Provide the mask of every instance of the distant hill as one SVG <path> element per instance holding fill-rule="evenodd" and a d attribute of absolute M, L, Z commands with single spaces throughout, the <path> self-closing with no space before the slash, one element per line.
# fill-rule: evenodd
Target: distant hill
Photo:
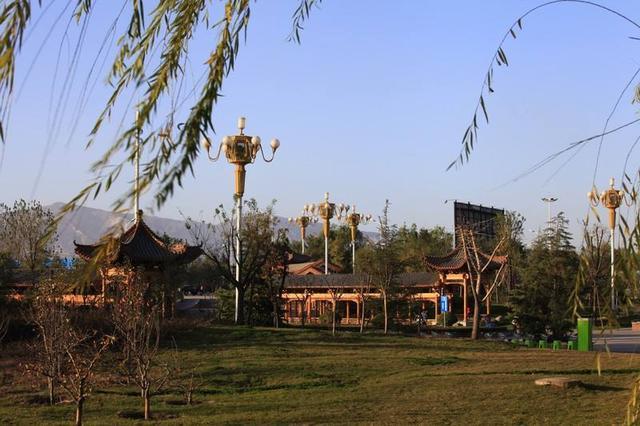
<path fill-rule="evenodd" d="M 127 227 L 132 222 L 133 214 L 116 214 L 110 211 L 87 207 L 81 207 L 77 210 L 65 216 L 60 223 L 58 230 L 58 242 L 63 256 L 71 256 L 74 252 L 74 240 L 79 243 L 88 244 L 96 242 L 110 229 L 114 226 L 120 225 Z M 186 228 L 185 221 L 145 215 L 144 220 L 154 232 L 160 235 L 165 233 L 175 238 L 181 239 L 193 244 L 194 242 L 190 233 Z M 297 225 L 288 223 L 287 219 L 283 217 L 278 217 L 278 227 L 287 229 L 290 240 L 300 240 L 300 233 Z M 314 235 L 321 232 L 321 224 L 311 224 L 307 229 L 308 235 Z M 47 206 L 54 214 L 58 214 L 64 203 L 56 203 Z M 378 237 L 376 233 L 364 232 L 366 237 L 374 239 Z"/>

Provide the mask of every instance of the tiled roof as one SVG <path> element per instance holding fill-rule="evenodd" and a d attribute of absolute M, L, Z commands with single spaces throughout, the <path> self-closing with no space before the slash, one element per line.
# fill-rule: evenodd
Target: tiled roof
<path fill-rule="evenodd" d="M 458 247 L 444 256 L 424 256 L 423 259 L 426 266 L 430 269 L 440 272 L 467 272 L 468 266 L 464 250 L 460 247 Z M 502 265 L 507 262 L 507 256 L 498 256 L 494 256 L 488 269 L 491 270 L 499 268 Z M 477 251 L 483 265 L 490 260 L 490 255 Z"/>
<path fill-rule="evenodd" d="M 346 274 L 336 273 L 338 274 L 318 275 L 288 275 L 285 281 L 285 289 L 302 288 L 312 289 L 315 288 L 333 288 L 360 287 L 368 285 L 368 278 L 367 274 L 360 273 L 356 274 Z M 437 274 L 430 272 L 411 272 L 398 274 L 397 279 L 397 284 L 402 287 L 430 287 L 437 283 L 438 279 Z"/>
<path fill-rule="evenodd" d="M 128 261 L 135 266 L 141 265 L 178 264 L 187 264 L 199 257 L 203 252 L 200 246 L 190 246 L 183 243 L 178 243 L 167 245 L 149 228 L 140 216 L 134 224 L 121 235 L 115 252 L 109 254 L 107 261 L 113 264 L 120 264 Z M 85 260 L 89 260 L 95 256 L 99 249 L 103 247 L 103 243 L 90 245 L 78 244 L 74 242 L 76 254 Z"/>
<path fill-rule="evenodd" d="M 289 273 L 293 275 L 303 275 L 312 274 L 311 270 L 313 269 L 317 271 L 324 272 L 324 259 L 320 259 L 313 261 L 308 261 L 300 263 L 289 263 L 288 268 Z M 340 272 L 340 268 L 336 265 L 329 262 L 329 271 L 333 273 Z"/>

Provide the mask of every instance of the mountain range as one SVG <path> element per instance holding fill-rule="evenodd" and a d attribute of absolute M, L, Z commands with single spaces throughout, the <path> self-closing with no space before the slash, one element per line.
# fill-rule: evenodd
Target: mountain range
<path fill-rule="evenodd" d="M 75 211 L 64 216 L 58 227 L 58 245 L 62 256 L 72 256 L 74 252 L 74 242 L 85 244 L 96 243 L 104 234 L 115 226 L 128 227 L 132 222 L 133 214 L 120 214 L 105 210 L 88 207 L 80 207 Z M 149 215 L 144 215 L 144 221 L 158 235 L 167 234 L 177 239 L 181 239 L 195 245 L 194 239 L 185 225 L 185 221 Z M 290 240 L 300 240 L 300 231 L 298 226 L 288 222 L 287 218 L 277 216 L 277 229 L 287 229 Z M 315 235 L 323 231 L 320 222 L 308 226 L 307 235 Z M 64 205 L 63 203 L 55 203 L 46 207 L 56 215 Z M 377 234 L 370 232 L 362 232 L 367 238 L 376 239 Z"/>

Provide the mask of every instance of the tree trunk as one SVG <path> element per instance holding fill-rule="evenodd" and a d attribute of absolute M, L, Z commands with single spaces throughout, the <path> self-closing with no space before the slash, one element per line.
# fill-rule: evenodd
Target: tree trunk
<path fill-rule="evenodd" d="M 253 302 L 254 288 L 253 284 L 249 284 L 249 296 L 247 299 L 247 312 L 246 325 L 253 326 L 253 322 L 254 304 Z"/>
<path fill-rule="evenodd" d="M 386 335 L 388 332 L 388 314 L 387 299 L 387 295 L 385 291 L 382 292 L 383 300 L 384 322 L 384 334 Z"/>
<path fill-rule="evenodd" d="M 50 405 L 54 405 L 55 403 L 55 388 L 54 379 L 50 377 L 47 378 L 48 392 L 48 396 Z"/>
<path fill-rule="evenodd" d="M 273 320 L 274 326 L 275 328 L 279 328 L 279 316 L 278 303 L 277 299 L 276 299 L 272 301 L 273 305 Z"/>
<path fill-rule="evenodd" d="M 189 390 L 187 393 L 187 405 L 192 405 L 193 403 L 193 390 Z"/>
<path fill-rule="evenodd" d="M 77 401 L 76 406 L 76 412 L 75 425 L 77 426 L 81 426 L 82 424 L 83 410 L 84 398 L 81 398 Z"/>
<path fill-rule="evenodd" d="M 151 419 L 150 400 L 149 390 L 144 388 L 143 392 L 144 406 L 144 418 L 145 420 L 149 420 Z"/>
<path fill-rule="evenodd" d="M 163 290 L 161 294 L 161 316 L 162 320 L 165 320 L 166 318 L 166 294 L 164 290 Z"/>
<path fill-rule="evenodd" d="M 336 328 L 336 312 L 337 304 L 335 300 L 333 302 L 333 306 L 332 319 L 333 317 L 332 324 L 332 335 L 335 336 Z"/>
<path fill-rule="evenodd" d="M 363 296 L 362 299 L 361 307 L 360 330 L 361 335 L 364 331 L 365 311 L 365 300 Z"/>
<path fill-rule="evenodd" d="M 474 295 L 474 305 L 473 318 L 471 338 L 472 340 L 478 339 L 479 323 L 480 323 L 479 319 L 480 315 L 480 310 L 479 295 L 475 294 Z"/>

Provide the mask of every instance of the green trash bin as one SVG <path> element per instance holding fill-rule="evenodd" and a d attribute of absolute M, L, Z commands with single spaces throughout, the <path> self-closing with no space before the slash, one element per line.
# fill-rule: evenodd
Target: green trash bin
<path fill-rule="evenodd" d="M 577 326 L 578 336 L 577 345 L 579 351 L 592 351 L 593 349 L 592 337 L 593 327 L 593 318 L 579 318 Z"/>

